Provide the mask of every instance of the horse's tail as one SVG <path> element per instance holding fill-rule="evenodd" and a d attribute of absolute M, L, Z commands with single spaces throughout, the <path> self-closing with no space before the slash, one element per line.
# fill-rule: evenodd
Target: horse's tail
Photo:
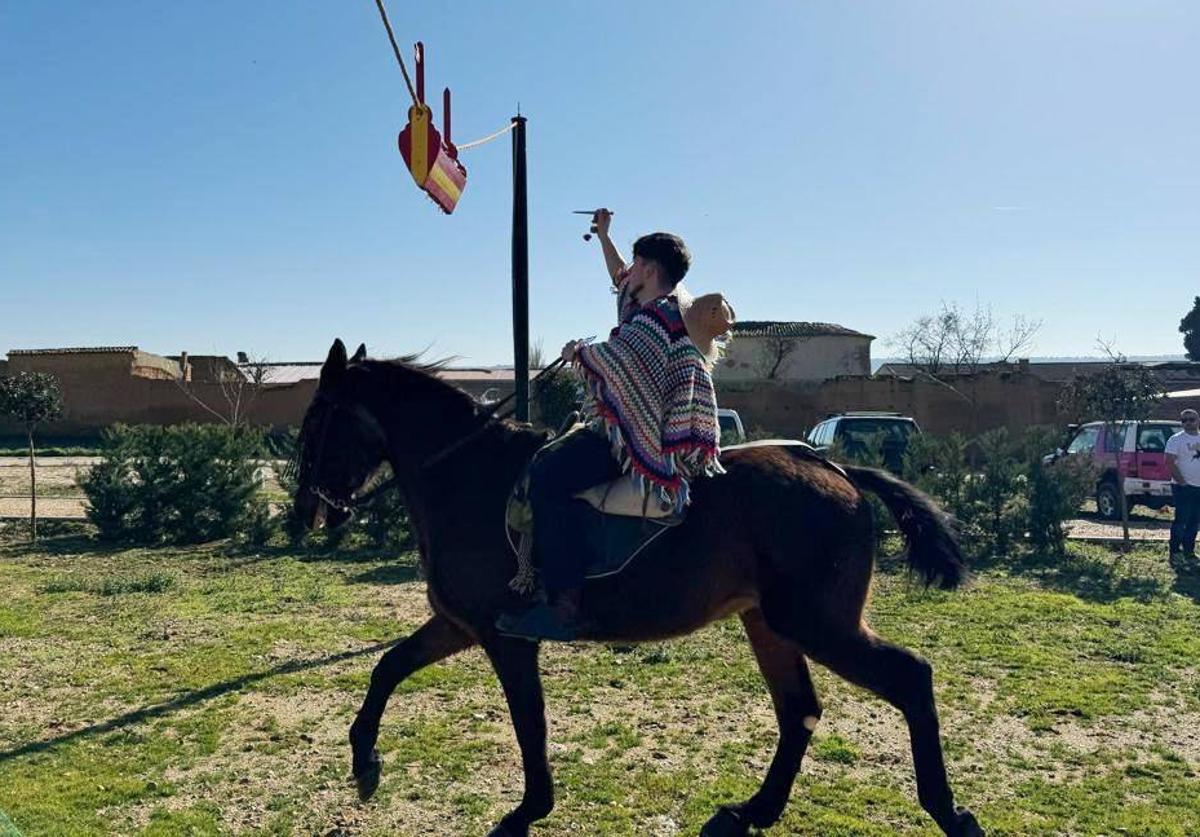
<path fill-rule="evenodd" d="M 937 584 L 941 589 L 954 589 L 964 581 L 967 574 L 952 518 L 938 508 L 931 498 L 888 472 L 881 469 L 843 464 L 842 467 L 857 486 L 877 495 L 895 519 L 905 539 L 907 547 L 907 560 L 913 572 L 919 575 L 927 585 Z"/>

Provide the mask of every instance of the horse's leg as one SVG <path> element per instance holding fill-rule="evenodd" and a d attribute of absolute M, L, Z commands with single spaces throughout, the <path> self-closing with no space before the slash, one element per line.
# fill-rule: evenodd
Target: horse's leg
<path fill-rule="evenodd" d="M 797 645 L 777 634 L 768 627 L 759 609 L 745 612 L 741 617 L 760 669 L 769 687 L 780 730 L 779 743 L 763 784 L 757 793 L 744 803 L 721 808 L 703 828 L 702 837 L 746 835 L 750 826 L 765 828 L 775 823 L 782 814 L 821 709 L 805 660 Z"/>
<path fill-rule="evenodd" d="M 546 724 L 544 702 L 538 663 L 539 645 L 525 640 L 501 637 L 485 644 L 485 649 L 504 690 L 521 753 L 524 773 L 524 794 L 521 803 L 504 817 L 488 837 L 527 837 L 531 823 L 548 815 L 553 807 L 553 786 L 546 753 Z"/>
<path fill-rule="evenodd" d="M 806 637 L 805 649 L 811 657 L 848 680 L 870 690 L 898 708 L 904 715 L 909 731 L 920 803 L 947 835 L 959 836 L 982 835 L 982 831 L 970 810 L 955 807 L 945 768 L 933 689 L 932 668 L 929 663 L 906 649 L 883 640 L 861 624 L 849 632 L 827 622 L 814 629 L 812 637 Z"/>
<path fill-rule="evenodd" d="M 363 703 L 351 727 L 349 736 L 352 749 L 352 771 L 360 797 L 364 801 L 370 798 L 378 787 L 381 770 L 381 759 L 375 747 L 381 719 L 388 699 L 396 687 L 402 680 L 416 671 L 473 645 L 476 641 L 464 631 L 444 616 L 434 615 L 411 635 L 385 653 L 373 670 L 369 688 Z"/>

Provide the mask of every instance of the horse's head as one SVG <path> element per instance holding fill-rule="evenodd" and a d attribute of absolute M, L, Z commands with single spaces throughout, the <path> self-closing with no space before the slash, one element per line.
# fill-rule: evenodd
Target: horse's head
<path fill-rule="evenodd" d="M 387 459 L 386 435 L 378 420 L 366 408 L 361 401 L 363 370 L 359 366 L 366 356 L 365 346 L 360 345 L 354 356 L 348 360 L 344 344 L 339 338 L 334 343 L 321 370 L 317 391 L 305 414 L 298 442 L 296 475 L 298 482 L 294 503 L 295 518 L 309 528 L 325 525 L 334 529 L 349 520 L 354 499 L 369 487 Z"/>

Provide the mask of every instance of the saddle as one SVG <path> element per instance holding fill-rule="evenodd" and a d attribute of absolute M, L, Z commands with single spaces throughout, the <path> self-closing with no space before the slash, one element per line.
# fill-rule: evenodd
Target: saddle
<path fill-rule="evenodd" d="M 574 496 L 590 505 L 594 513 L 589 523 L 579 535 L 594 557 L 584 574 L 590 580 L 615 575 L 625 569 L 634 559 L 659 543 L 669 531 L 684 522 L 685 512 L 676 513 L 672 505 L 652 494 L 643 496 L 629 475 L 592 487 Z M 534 524 L 528 498 L 528 468 L 514 485 L 506 508 L 506 537 L 518 561 L 518 573 L 510 583 L 511 589 L 524 594 L 532 593 L 536 587 L 536 569 L 533 564 L 532 553 Z M 805 442 L 787 439 L 769 439 L 722 448 L 722 453 L 761 447 L 790 447 L 823 462 L 845 476 L 845 472 L 837 465 L 827 460 Z M 575 425 L 557 438 L 579 430 L 583 425 Z"/>
<path fill-rule="evenodd" d="M 623 475 L 613 481 L 595 486 L 575 495 L 575 498 L 585 501 L 601 514 L 658 520 L 675 519 L 675 523 L 682 522 L 682 513 L 677 515 L 674 511 L 673 505 L 652 494 L 643 496 L 629 475 Z"/>
<path fill-rule="evenodd" d="M 616 574 L 669 530 L 683 522 L 686 513 L 676 513 L 672 505 L 651 493 L 643 496 L 630 475 L 626 474 L 610 482 L 594 486 L 574 495 L 591 507 L 593 514 L 580 534 L 583 545 L 594 557 L 585 571 L 585 578 L 590 580 Z M 516 592 L 531 593 L 536 587 L 536 571 L 532 560 L 533 518 L 528 499 L 529 470 L 528 466 L 511 490 L 506 511 L 506 533 L 508 541 L 518 560 L 518 574 L 509 584 Z M 580 431 L 585 425 L 575 424 L 549 443 L 548 447 L 571 433 Z"/>

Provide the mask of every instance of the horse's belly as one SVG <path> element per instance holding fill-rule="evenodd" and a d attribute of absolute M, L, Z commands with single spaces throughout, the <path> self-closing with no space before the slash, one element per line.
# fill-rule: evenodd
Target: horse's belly
<path fill-rule="evenodd" d="M 715 621 L 757 606 L 757 591 L 752 582 L 736 563 L 712 562 L 706 564 L 701 560 L 688 567 L 670 566 L 674 562 L 666 561 L 661 565 L 632 568 L 612 578 L 588 583 L 584 593 L 584 615 L 591 628 L 585 628 L 586 638 L 604 641 L 650 641 L 689 634 Z"/>

